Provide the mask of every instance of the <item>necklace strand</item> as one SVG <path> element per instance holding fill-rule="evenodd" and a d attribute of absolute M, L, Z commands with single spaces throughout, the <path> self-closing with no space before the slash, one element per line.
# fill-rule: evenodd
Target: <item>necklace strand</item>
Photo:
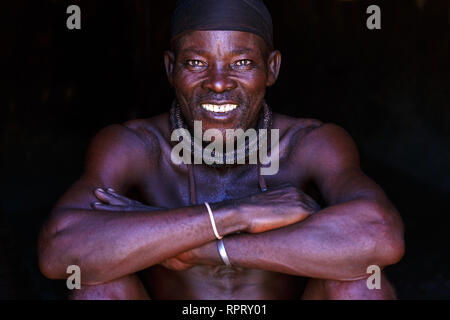
<path fill-rule="evenodd" d="M 272 128 L 273 117 L 271 109 L 265 101 L 263 100 L 257 128 L 257 139 L 244 139 L 245 143 L 245 152 L 241 153 L 237 152 L 238 148 L 227 153 L 222 153 L 216 150 L 215 150 L 210 154 L 207 152 L 203 152 L 203 146 L 196 143 L 195 139 L 191 138 L 191 143 L 190 150 L 195 159 L 196 152 L 201 154 L 205 163 L 211 163 L 212 167 L 222 166 L 227 164 L 226 160 L 230 158 L 232 154 L 233 163 L 239 163 L 255 153 L 262 147 L 262 143 L 268 142 L 266 137 L 268 130 Z M 170 122 L 172 131 L 174 130 L 183 128 L 187 130 L 189 129 L 182 115 L 181 109 L 176 99 L 175 99 L 172 104 L 170 111 Z M 222 163 L 217 163 L 217 158 L 222 159 Z M 180 142 L 185 142 L 185 139 L 180 137 Z M 189 144 L 185 146 L 189 148 Z"/>

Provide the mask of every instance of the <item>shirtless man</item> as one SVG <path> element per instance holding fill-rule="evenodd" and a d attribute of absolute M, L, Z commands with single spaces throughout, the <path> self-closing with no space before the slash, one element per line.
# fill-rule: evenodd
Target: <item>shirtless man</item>
<path fill-rule="evenodd" d="M 255 164 L 219 166 L 176 164 L 171 159 L 173 125 L 166 113 L 155 117 L 106 127 L 94 139 L 89 148 L 84 175 L 60 198 L 39 237 L 39 266 L 43 274 L 52 279 L 65 279 L 68 265 L 80 265 L 82 288 L 71 293 L 71 299 L 389 299 L 395 299 L 394 290 L 382 272 L 381 289 L 369 290 L 366 283 L 368 266 L 377 265 L 382 269 L 399 261 L 404 253 L 403 226 L 398 213 L 381 189 L 361 171 L 356 147 L 350 136 L 340 127 L 309 119 L 299 119 L 273 113 L 272 128 L 279 129 L 279 172 L 264 177 L 265 191 L 260 190 L 261 177 Z M 165 62 L 168 78 L 175 91 L 183 118 L 190 131 L 194 120 L 202 121 L 203 131 L 213 128 L 220 130 L 257 127 L 266 89 L 276 81 L 281 63 L 280 52 L 272 49 L 270 16 L 260 0 L 228 0 L 225 8 L 220 1 L 205 0 L 181 1 L 174 16 L 172 50 L 165 53 Z M 224 257 L 219 254 L 213 221 L 223 241 L 231 267 L 224 265 Z M 234 110 L 220 113 L 208 111 L 205 104 L 238 106 Z M 209 203 L 213 215 L 211 221 L 205 202 Z"/>

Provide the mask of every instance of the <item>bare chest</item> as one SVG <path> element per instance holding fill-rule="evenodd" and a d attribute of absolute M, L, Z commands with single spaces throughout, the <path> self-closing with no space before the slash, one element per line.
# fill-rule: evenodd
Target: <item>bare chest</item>
<path fill-rule="evenodd" d="M 206 171 L 198 166 L 193 166 L 193 183 L 198 204 L 203 202 L 215 203 L 227 200 L 244 198 L 257 193 L 261 192 L 261 186 L 259 180 L 257 165 L 246 165 L 246 167 L 238 168 L 236 172 L 232 172 L 227 174 L 219 173 L 215 174 L 210 170 Z M 139 188 L 139 192 L 141 199 L 147 204 L 160 207 L 173 208 L 191 205 L 190 197 L 192 192 L 191 183 L 187 170 L 178 172 L 171 170 L 162 169 L 161 171 L 146 180 L 144 184 Z M 283 184 L 290 183 L 305 192 L 309 189 L 310 182 L 298 166 L 295 170 L 287 169 L 280 169 L 278 173 L 272 176 L 263 176 L 264 181 L 269 189 Z"/>

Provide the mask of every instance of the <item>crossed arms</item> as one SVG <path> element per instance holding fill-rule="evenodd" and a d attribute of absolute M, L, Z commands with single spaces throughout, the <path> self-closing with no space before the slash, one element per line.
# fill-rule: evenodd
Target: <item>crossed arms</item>
<path fill-rule="evenodd" d="M 380 188 L 360 171 L 357 151 L 352 140 L 345 131 L 335 125 L 325 125 L 301 138 L 296 144 L 293 157 L 304 166 L 329 206 L 317 211 L 307 195 L 291 186 L 283 186 L 245 198 L 212 204 L 215 220 L 220 234 L 225 235 L 226 248 L 232 264 L 239 267 L 272 271 L 313 278 L 337 280 L 357 280 L 367 277 L 366 270 L 369 265 L 387 266 L 398 262 L 404 254 L 403 226 L 399 215 Z M 58 202 L 40 234 L 38 248 L 39 267 L 45 276 L 56 279 L 65 278 L 67 265 L 77 264 L 83 271 L 83 283 L 89 285 L 106 283 L 160 263 L 174 269 L 182 269 L 197 265 L 221 265 L 209 219 L 203 205 L 170 209 L 150 207 L 123 197 L 130 187 L 139 185 L 144 173 L 157 171 L 157 155 L 162 152 L 153 139 L 144 139 L 129 128 L 116 125 L 102 130 L 92 142 L 88 155 L 85 173 Z"/>

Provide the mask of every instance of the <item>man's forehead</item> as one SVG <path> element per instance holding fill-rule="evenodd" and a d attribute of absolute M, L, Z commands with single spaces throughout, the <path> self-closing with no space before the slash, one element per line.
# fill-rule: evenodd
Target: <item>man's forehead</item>
<path fill-rule="evenodd" d="M 240 31 L 231 31 L 213 30 L 205 31 L 195 30 L 185 34 L 178 39 L 177 50 L 181 53 L 188 53 L 190 52 L 198 54 L 206 54 L 210 52 L 215 51 L 218 49 L 223 49 L 236 55 L 250 53 L 257 53 L 262 52 L 265 47 L 265 43 L 262 38 L 252 33 Z"/>

